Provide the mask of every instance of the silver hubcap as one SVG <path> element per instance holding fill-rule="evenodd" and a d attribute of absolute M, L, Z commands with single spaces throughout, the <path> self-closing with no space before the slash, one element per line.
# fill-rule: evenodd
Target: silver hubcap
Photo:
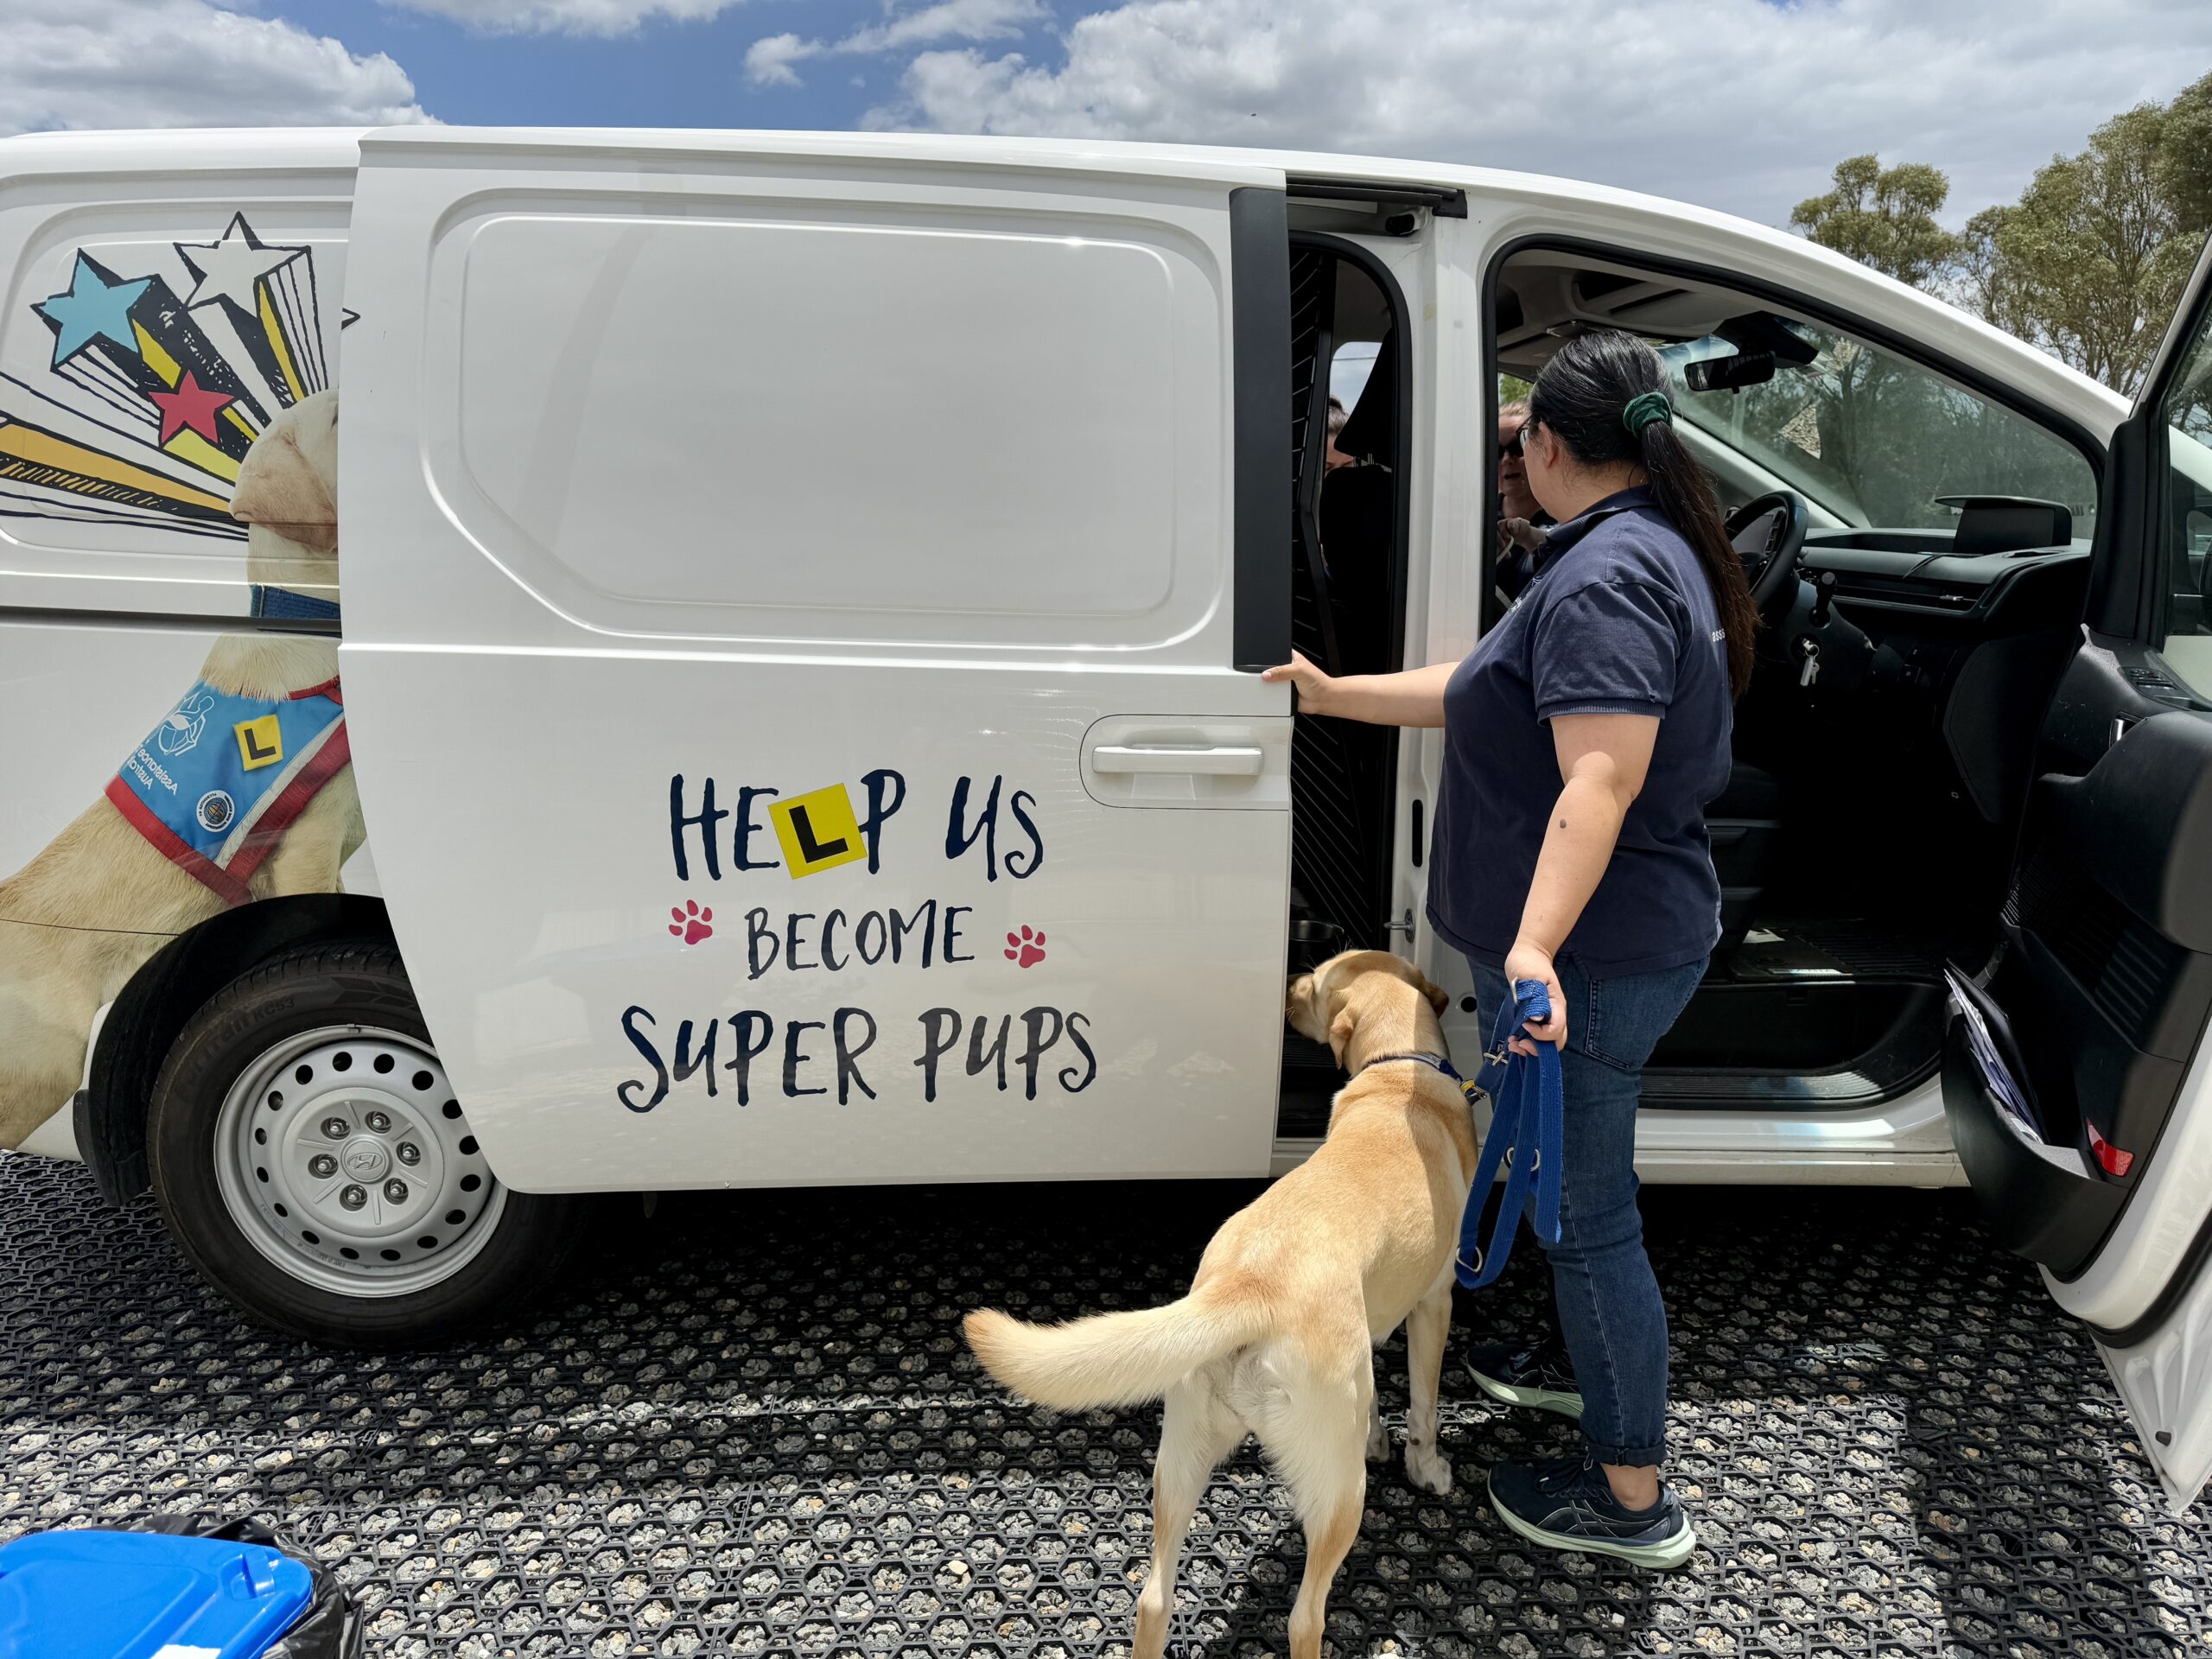
<path fill-rule="evenodd" d="M 505 1205 L 505 1193 L 486 1166 L 433 1052 L 411 1038 L 374 1027 L 346 1025 L 303 1033 L 266 1051 L 245 1070 L 226 1096 L 217 1125 L 213 1158 L 219 1189 L 232 1217 L 259 1251 L 296 1279 L 349 1296 L 391 1296 L 422 1290 L 457 1273 L 482 1249 Z"/>

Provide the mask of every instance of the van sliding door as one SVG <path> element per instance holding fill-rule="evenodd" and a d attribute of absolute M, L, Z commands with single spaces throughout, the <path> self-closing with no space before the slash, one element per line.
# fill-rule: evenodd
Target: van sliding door
<path fill-rule="evenodd" d="M 363 145 L 341 462 L 347 624 L 342 666 L 365 810 L 400 946 L 440 1052 L 499 1178 L 523 1190 L 1092 1176 L 1261 1174 L 1268 1167 L 1280 1058 L 1288 854 L 1289 692 L 1255 676 L 1287 646 L 1287 302 L 1281 175 L 1224 163 L 1136 177 L 1072 155 L 985 166 L 963 148 L 845 139 L 547 142 L 447 131 L 378 135 Z"/>

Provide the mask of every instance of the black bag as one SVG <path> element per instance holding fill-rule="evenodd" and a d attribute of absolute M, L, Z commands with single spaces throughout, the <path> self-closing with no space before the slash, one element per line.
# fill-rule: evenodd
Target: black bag
<path fill-rule="evenodd" d="M 358 1608 L 336 1578 L 305 1552 L 251 1517 L 226 1521 L 204 1516 L 165 1514 L 154 1516 L 130 1529 L 168 1535 L 201 1537 L 275 1548 L 308 1567 L 314 1592 L 307 1609 L 264 1654 L 262 1659 L 362 1659 L 365 1636 Z"/>

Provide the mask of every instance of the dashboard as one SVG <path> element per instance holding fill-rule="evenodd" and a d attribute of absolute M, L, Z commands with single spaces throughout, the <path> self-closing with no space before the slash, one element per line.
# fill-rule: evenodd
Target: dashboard
<path fill-rule="evenodd" d="M 2051 547 L 1961 555 L 1948 531 L 1907 530 L 1815 530 L 1808 533 L 1799 563 L 1801 577 L 1816 588 L 1827 588 L 1835 603 L 1856 611 L 1955 619 L 1987 627 L 2006 619 L 2024 601 L 2075 594 L 2070 620 L 2080 616 L 2079 598 L 2085 594 L 2091 545 L 2084 539 Z M 2046 626 L 2052 618 L 2037 604 L 2038 619 L 2026 626 Z"/>
<path fill-rule="evenodd" d="M 1946 531 L 1872 530 L 1808 531 L 1798 562 L 1799 596 L 1767 647 L 1782 663 L 1801 661 L 1806 636 L 1818 642 L 1818 683 L 1799 686 L 1801 709 L 1859 726 L 1872 722 L 1899 735 L 1917 728 L 1941 739 L 1968 801 L 1993 824 L 2005 817 L 2024 787 L 2036 724 L 2056 677 L 2078 643 L 2090 571 L 2089 543 L 1961 555 Z"/>

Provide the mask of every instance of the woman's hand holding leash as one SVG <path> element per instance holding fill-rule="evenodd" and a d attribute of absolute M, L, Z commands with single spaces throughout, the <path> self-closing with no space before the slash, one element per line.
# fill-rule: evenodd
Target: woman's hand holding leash
<path fill-rule="evenodd" d="M 1564 1046 L 1567 1037 L 1567 1004 L 1552 951 L 1526 939 L 1517 940 L 1504 959 L 1503 971 L 1510 985 L 1524 979 L 1539 981 L 1545 986 L 1551 1013 L 1544 1020 L 1529 1020 L 1524 1028 L 1527 1035 L 1516 1035 L 1508 1045 L 1513 1052 L 1534 1056 L 1537 1041 Z"/>

